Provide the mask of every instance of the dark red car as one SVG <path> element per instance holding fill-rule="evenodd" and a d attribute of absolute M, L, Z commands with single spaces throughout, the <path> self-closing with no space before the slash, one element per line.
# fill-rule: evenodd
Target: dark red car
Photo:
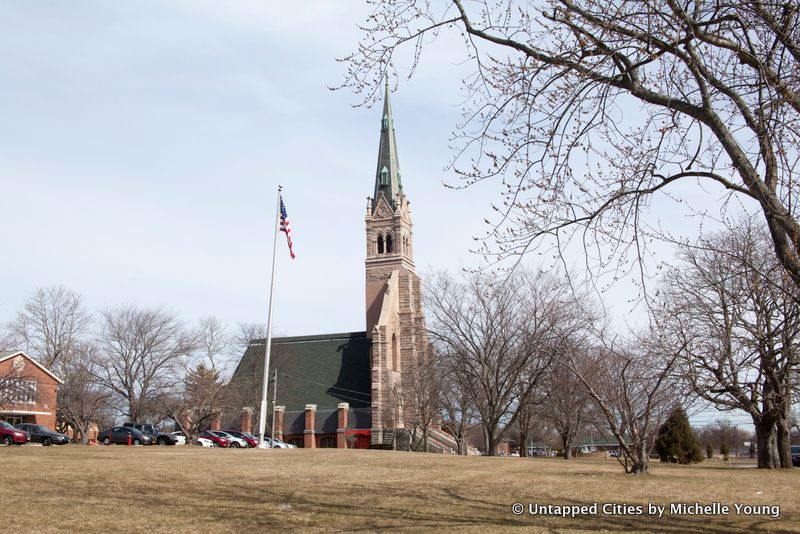
<path fill-rule="evenodd" d="M 247 443 L 249 448 L 255 448 L 258 443 L 258 438 L 249 433 L 245 432 L 238 431 L 232 430 L 225 430 L 224 432 L 241 439 L 245 440 Z"/>
<path fill-rule="evenodd" d="M 229 441 L 225 438 L 220 437 L 209 431 L 205 430 L 206 431 L 201 432 L 198 437 L 206 439 L 212 441 L 216 446 L 221 447 L 229 447 Z"/>
<path fill-rule="evenodd" d="M 29 441 L 29 435 L 27 432 L 15 428 L 6 421 L 0 421 L 0 440 L 4 444 L 9 445 L 16 444 L 21 445 Z"/>

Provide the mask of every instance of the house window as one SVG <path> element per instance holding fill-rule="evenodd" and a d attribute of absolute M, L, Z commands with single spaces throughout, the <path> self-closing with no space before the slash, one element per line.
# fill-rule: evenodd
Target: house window
<path fill-rule="evenodd" d="M 11 378 L 0 380 L 0 404 L 5 403 L 11 403 L 15 404 L 26 403 L 35 403 L 36 399 L 37 384 L 36 381 L 30 380 L 16 379 Z"/>
<path fill-rule="evenodd" d="M 377 250 L 378 254 L 380 254 L 384 253 L 384 240 L 382 235 L 378 235 L 377 246 Z"/>

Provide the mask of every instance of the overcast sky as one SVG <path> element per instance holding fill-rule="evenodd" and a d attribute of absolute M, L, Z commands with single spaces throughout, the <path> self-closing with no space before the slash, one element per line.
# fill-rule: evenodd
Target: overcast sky
<path fill-rule="evenodd" d="M 328 90 L 342 80 L 344 68 L 334 60 L 354 48 L 366 10 L 359 2 L 303 2 L 301 8 L 286 2 L 48 2 L 0 1 L 0 164 L 4 217 L 0 321 L 10 321 L 36 287 L 61 284 L 84 295 L 89 309 L 97 310 L 125 303 L 171 308 L 189 323 L 213 314 L 227 323 L 265 322 L 276 186 L 282 182 L 298 259 L 290 262 L 285 244 L 280 242 L 275 331 L 291 335 L 364 330 L 364 221 L 366 197 L 372 193 L 380 130 L 380 108 L 353 108 L 358 99 L 350 92 Z M 455 268 L 478 261 L 467 252 L 487 210 L 486 191 L 454 192 L 443 187 L 449 133 L 456 121 L 457 66 L 428 71 L 420 82 L 401 85 L 393 100 L 404 185 L 412 203 L 418 268 Z"/>
<path fill-rule="evenodd" d="M 62 285 L 84 295 L 88 309 L 96 311 L 124 304 L 170 309 L 192 325 L 203 316 L 215 316 L 232 326 L 240 322 L 265 322 L 277 186 L 283 183 L 297 259 L 291 262 L 284 241 L 279 248 L 274 330 L 286 335 L 364 330 L 365 198 L 373 193 L 382 106 L 354 107 L 361 99 L 348 90 L 331 91 L 344 80 L 345 66 L 335 60 L 355 50 L 369 9 L 365 2 L 308 1 L 297 5 L 288 2 L 173 0 L 129 2 L 0 0 L 0 179 L 3 207 L 0 322 L 10 321 L 38 286 Z M 408 64 L 397 63 L 401 79 L 392 99 L 404 188 L 412 204 L 417 271 L 474 267 L 481 259 L 469 251 L 485 230 L 491 202 L 499 202 L 500 183 L 489 181 L 459 191 L 442 185 L 459 183 L 446 168 L 453 154 L 448 140 L 460 117 L 461 79 L 467 71 L 461 39 L 445 35 L 426 48 L 417 74 L 407 81 Z M 622 281 L 602 298 L 619 323 L 637 322 L 644 312 L 629 303 L 636 293 Z M 670 226 L 682 225 L 661 196 L 651 201 Z M 619 120 L 638 116 L 639 109 L 621 110 Z M 581 257 L 569 259 L 580 277 Z M 524 262 L 534 266 L 540 258 L 532 254 Z"/>
<path fill-rule="evenodd" d="M 373 193 L 382 106 L 354 107 L 361 99 L 348 90 L 331 91 L 344 80 L 345 67 L 336 61 L 354 50 L 361 35 L 357 27 L 370 13 L 364 2 L 307 1 L 297 5 L 288 2 L 172 0 L 129 2 L 0 0 L 0 179 L 3 207 L 0 322 L 10 321 L 38 286 L 62 285 L 84 295 L 88 309 L 96 311 L 124 304 L 168 308 L 191 324 L 212 314 L 226 323 L 266 322 L 269 272 L 278 183 L 283 184 L 297 258 L 291 262 L 284 241 L 279 248 L 274 327 L 277 333 L 288 335 L 364 330 L 365 198 Z M 443 36 L 425 50 L 420 68 L 412 80 L 404 79 L 408 66 L 399 61 L 400 84 L 392 98 L 404 189 L 412 204 L 417 271 L 477 266 L 481 259 L 469 251 L 485 230 L 491 202 L 499 202 L 500 183 L 488 181 L 462 191 L 443 187 L 458 181 L 446 168 L 452 157 L 449 139 L 460 117 L 460 81 L 465 72 L 463 44 L 456 36 Z M 635 292 L 622 281 L 602 298 L 620 323 L 637 320 L 644 310 L 631 311 Z M 580 275 L 581 257 L 569 259 Z M 525 262 L 530 265 L 541 259 L 532 254 Z"/>

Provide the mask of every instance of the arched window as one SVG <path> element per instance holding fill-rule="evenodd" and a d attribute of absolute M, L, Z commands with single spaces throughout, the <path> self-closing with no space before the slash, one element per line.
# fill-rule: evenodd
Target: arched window
<path fill-rule="evenodd" d="M 388 185 L 388 170 L 386 166 L 384 166 L 380 172 L 380 184 L 386 186 L 384 185 Z"/>
<path fill-rule="evenodd" d="M 380 254 L 384 253 L 384 240 L 382 235 L 378 235 L 377 246 L 377 250 L 378 254 Z"/>
<path fill-rule="evenodd" d="M 336 448 L 337 444 L 336 442 L 336 438 L 332 436 L 324 436 L 320 438 L 320 448 Z"/>
<path fill-rule="evenodd" d="M 392 370 L 399 371 L 399 353 L 397 340 L 397 336 L 393 332 L 392 336 L 391 347 L 391 359 L 392 357 L 391 368 Z"/>
<path fill-rule="evenodd" d="M 388 253 L 392 253 L 393 251 L 393 246 L 392 239 L 391 235 L 387 234 L 386 239 L 386 252 Z"/>

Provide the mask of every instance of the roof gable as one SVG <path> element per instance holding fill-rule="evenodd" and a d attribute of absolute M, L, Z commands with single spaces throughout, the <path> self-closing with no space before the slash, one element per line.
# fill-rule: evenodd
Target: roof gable
<path fill-rule="evenodd" d="M 62 380 L 49 370 L 40 363 L 22 351 L 9 351 L 5 352 L 0 352 L 0 363 L 14 358 L 18 356 L 22 356 L 32 363 L 41 370 L 55 380 L 60 384 L 64 384 L 64 381 Z"/>

